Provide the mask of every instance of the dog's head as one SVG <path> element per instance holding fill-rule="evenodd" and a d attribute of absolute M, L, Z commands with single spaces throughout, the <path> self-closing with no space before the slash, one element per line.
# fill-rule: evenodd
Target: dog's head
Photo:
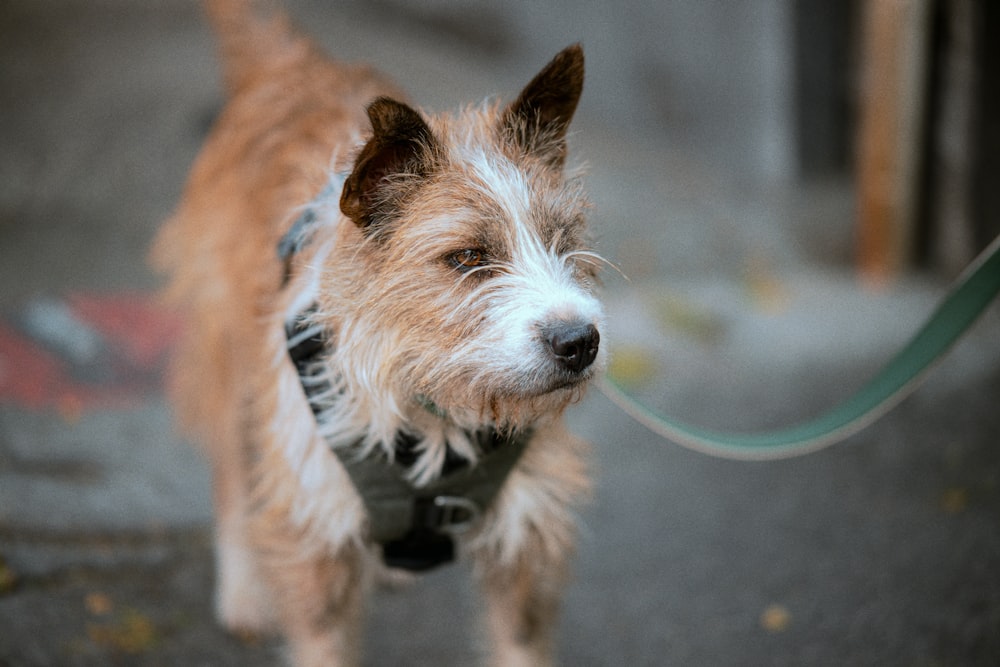
<path fill-rule="evenodd" d="M 453 116 L 425 117 L 401 102 L 381 97 L 367 108 L 373 133 L 356 158 L 340 199 L 341 210 L 354 224 L 344 233 L 345 251 L 337 254 L 343 264 L 327 270 L 327 311 L 338 313 L 338 346 L 354 368 L 354 380 L 372 391 L 394 391 L 394 398 L 417 397 L 450 413 L 515 425 L 561 409 L 575 398 L 604 361 L 599 338 L 604 314 L 592 290 L 600 259 L 588 249 L 584 217 L 588 204 L 578 179 L 565 176 L 566 134 L 583 88 L 583 51 L 573 45 L 557 55 L 510 104 L 468 109 Z"/>

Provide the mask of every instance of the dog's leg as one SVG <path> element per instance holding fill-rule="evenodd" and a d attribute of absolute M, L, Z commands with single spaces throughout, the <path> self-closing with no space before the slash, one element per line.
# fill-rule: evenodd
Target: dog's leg
<path fill-rule="evenodd" d="M 506 482 L 480 533 L 471 538 L 469 555 L 473 558 L 486 595 L 488 622 L 494 645 L 493 665 L 505 667 L 554 664 L 556 619 L 567 580 L 577 535 L 576 518 L 570 508 L 577 506 L 586 498 L 590 487 L 586 464 L 587 444 L 569 434 L 561 423 L 550 425 L 550 431 L 537 434 Z"/>
<path fill-rule="evenodd" d="M 358 664 L 361 644 L 364 597 L 368 588 L 364 557 L 356 547 L 345 547 L 334 557 L 326 555 L 305 556 L 300 552 L 284 551 L 281 558 L 267 558 L 270 577 L 279 606 L 283 628 L 292 654 L 292 663 L 298 667 L 351 667 Z"/>
<path fill-rule="evenodd" d="M 273 624 L 270 596 L 262 577 L 248 531 L 249 464 L 245 436 L 238 428 L 220 428 L 216 445 L 212 453 L 213 490 L 216 519 L 216 614 L 221 623 L 230 630 L 240 633 L 257 633 L 270 629 Z"/>
<path fill-rule="evenodd" d="M 487 619 L 493 642 L 492 664 L 498 667 L 540 667 L 553 664 L 555 625 L 568 567 L 566 554 L 557 555 L 534 549 L 524 549 L 515 563 L 508 565 L 480 562 L 479 566 L 487 601 Z"/>
<path fill-rule="evenodd" d="M 217 488 L 224 485 L 216 482 L 216 567 L 217 575 L 216 598 L 216 611 L 219 621 L 230 630 L 239 633 L 257 633 L 266 631 L 273 626 L 273 618 L 269 611 L 271 606 L 270 595 L 262 578 L 256 555 L 250 545 L 246 532 L 245 501 L 242 490 L 229 490 L 228 498 Z"/>

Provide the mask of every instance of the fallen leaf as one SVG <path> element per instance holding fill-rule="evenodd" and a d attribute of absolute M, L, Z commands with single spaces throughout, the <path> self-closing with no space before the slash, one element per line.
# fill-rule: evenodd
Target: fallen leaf
<path fill-rule="evenodd" d="M 154 624 L 148 617 L 133 609 L 127 609 L 114 622 L 106 624 L 87 624 L 87 635 L 93 643 L 131 655 L 139 654 L 149 649 L 157 640 L 156 630 Z"/>
<path fill-rule="evenodd" d="M 774 315 L 781 314 L 787 310 L 791 302 L 790 290 L 779 277 L 770 262 L 760 257 L 752 257 L 745 268 L 745 286 L 752 301 L 757 308 L 767 314 Z"/>
<path fill-rule="evenodd" d="M 791 616 L 789 611 L 785 606 L 778 604 L 771 604 L 764 609 L 760 617 L 760 625 L 767 631 L 773 633 L 779 633 L 785 631 L 789 625 L 791 620 Z"/>
<path fill-rule="evenodd" d="M 959 514 L 967 508 L 969 500 L 967 489 L 959 487 L 947 489 L 941 496 L 941 506 L 948 514 Z"/>
<path fill-rule="evenodd" d="M 711 344 L 719 341 L 725 332 L 725 326 L 723 320 L 716 313 L 691 301 L 673 294 L 664 294 L 657 297 L 652 305 L 662 326 L 669 331 L 677 332 L 703 343 Z"/>
<path fill-rule="evenodd" d="M 635 387 L 651 381 L 657 375 L 657 365 L 655 357 L 649 350 L 636 346 L 623 346 L 615 349 L 610 356 L 610 360 L 607 371 L 609 377 L 617 383 L 627 387 Z"/>
<path fill-rule="evenodd" d="M 112 612 L 114 608 L 113 602 L 106 594 L 98 592 L 93 592 L 86 596 L 84 601 L 85 607 L 90 614 L 94 615 L 103 616 Z"/>
<path fill-rule="evenodd" d="M 4 594 L 13 590 L 17 583 L 18 578 L 15 572 L 9 566 L 3 558 L 0 558 L 0 595 Z"/>

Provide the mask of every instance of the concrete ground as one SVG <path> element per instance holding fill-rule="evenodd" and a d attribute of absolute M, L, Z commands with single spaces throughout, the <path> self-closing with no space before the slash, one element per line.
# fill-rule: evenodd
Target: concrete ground
<path fill-rule="evenodd" d="M 149 296 L 158 282 L 143 263 L 147 244 L 178 196 L 183 178 L 220 100 L 208 33 L 190 3 L 62 2 L 40 0 L 0 5 L 0 665 L 274 665 L 282 660 L 277 643 L 228 636 L 212 622 L 209 478 L 196 453 L 173 435 L 158 380 L 171 325 Z M 751 464 L 712 459 L 661 441 L 623 415 L 596 391 L 570 414 L 573 428 L 595 444 L 598 485 L 588 508 L 573 582 L 566 599 L 559 650 L 562 665 L 878 665 L 933 666 L 1000 665 L 1000 309 L 995 305 L 917 393 L 881 421 L 837 447 L 796 460 Z M 911 276 L 877 292 L 861 288 L 848 265 L 851 195 L 843 185 L 768 187 L 670 148 L 644 128 L 623 128 L 589 110 L 583 101 L 573 148 L 588 161 L 599 246 L 631 279 L 606 275 L 611 344 L 617 369 L 647 404 L 695 423 L 740 431 L 783 425 L 820 413 L 859 386 L 914 331 L 944 291 L 943 279 Z M 433 31 L 400 34 L 358 3 L 337 10 L 315 1 L 296 10 L 327 46 L 350 58 L 374 59 L 432 108 L 517 90 L 543 63 L 477 51 L 458 61 L 459 46 Z M 482 648 L 466 566 L 460 565 L 429 574 L 407 590 L 378 593 L 366 637 L 366 665 L 473 665 Z"/>

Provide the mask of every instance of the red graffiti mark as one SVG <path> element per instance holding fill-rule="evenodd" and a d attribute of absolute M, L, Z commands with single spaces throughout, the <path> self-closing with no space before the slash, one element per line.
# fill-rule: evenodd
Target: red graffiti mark
<path fill-rule="evenodd" d="M 58 393 L 60 378 L 63 373 L 60 362 L 54 357 L 0 321 L 0 402 L 13 402 L 29 408 L 41 408 L 51 401 Z"/>
<path fill-rule="evenodd" d="M 68 316 L 60 325 L 71 329 L 48 337 L 25 324 L 25 318 L 16 314 L 0 322 L 0 403 L 11 403 L 29 409 L 56 408 L 71 416 L 88 407 L 123 406 L 136 403 L 161 390 L 162 376 L 169 349 L 179 330 L 178 320 L 157 304 L 152 296 L 139 293 L 99 295 L 75 294 L 60 302 Z M 60 347 L 59 339 L 70 340 L 77 334 L 100 342 L 100 351 L 84 360 Z"/>
<path fill-rule="evenodd" d="M 99 296 L 79 294 L 70 296 L 67 300 L 76 314 L 109 340 L 128 362 L 140 368 L 157 368 L 162 364 L 169 349 L 179 330 L 179 320 L 165 311 L 151 295 L 139 293 Z"/>

